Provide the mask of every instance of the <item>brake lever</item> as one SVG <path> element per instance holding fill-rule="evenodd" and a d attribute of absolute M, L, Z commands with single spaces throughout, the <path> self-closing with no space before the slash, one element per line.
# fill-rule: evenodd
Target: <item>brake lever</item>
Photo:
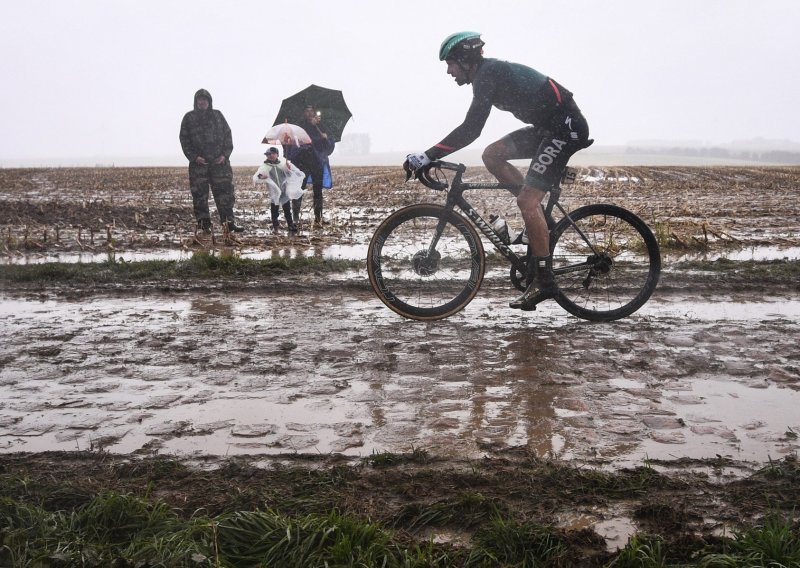
<path fill-rule="evenodd" d="M 406 160 L 403 165 L 404 170 L 406 175 L 405 176 L 405 181 L 408 182 L 415 173 L 415 172 L 410 166 L 407 160 Z"/>

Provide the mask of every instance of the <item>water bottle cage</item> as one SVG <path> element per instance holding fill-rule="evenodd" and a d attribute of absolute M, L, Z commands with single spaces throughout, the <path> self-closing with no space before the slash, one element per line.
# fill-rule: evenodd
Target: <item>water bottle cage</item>
<path fill-rule="evenodd" d="M 489 221 L 493 229 L 504 244 L 511 244 L 518 236 L 512 232 L 507 222 L 503 219 L 495 215 L 489 215 Z"/>

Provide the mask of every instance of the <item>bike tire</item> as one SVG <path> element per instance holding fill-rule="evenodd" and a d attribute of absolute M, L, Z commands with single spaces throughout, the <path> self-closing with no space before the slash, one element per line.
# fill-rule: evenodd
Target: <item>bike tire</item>
<path fill-rule="evenodd" d="M 367 256 L 367 269 L 371 285 L 382 302 L 399 315 L 416 320 L 437 320 L 453 315 L 469 304 L 478 292 L 485 273 L 485 255 L 480 237 L 468 220 L 455 212 L 435 204 L 419 204 L 406 207 L 392 214 L 379 225 L 370 241 Z M 444 229 L 432 254 L 428 252 L 440 220 L 445 220 Z"/>
<path fill-rule="evenodd" d="M 655 290 L 659 280 L 661 268 L 661 257 L 657 240 L 645 222 L 633 213 L 623 208 L 608 204 L 594 204 L 579 208 L 558 222 L 551 232 L 551 247 L 555 277 L 559 292 L 556 298 L 557 303 L 568 312 L 580 318 L 592 321 L 612 321 L 629 316 L 645 304 Z M 594 252 L 586 243 L 586 238 L 591 242 Z M 586 236 L 585 240 L 577 228 Z"/>

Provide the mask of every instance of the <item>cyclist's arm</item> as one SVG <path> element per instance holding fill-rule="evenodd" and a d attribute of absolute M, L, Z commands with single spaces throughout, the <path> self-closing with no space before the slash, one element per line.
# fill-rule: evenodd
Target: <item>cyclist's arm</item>
<path fill-rule="evenodd" d="M 488 58 L 481 66 L 473 82 L 473 100 L 463 123 L 454 130 L 438 144 L 425 153 L 432 159 L 438 159 L 467 146 L 476 140 L 480 135 L 492 108 L 499 94 L 499 90 L 509 83 L 511 72 L 508 63 Z"/>
<path fill-rule="evenodd" d="M 479 137 L 490 113 L 492 107 L 491 103 L 487 98 L 474 98 L 463 123 L 456 128 L 440 142 L 426 151 L 427 156 L 432 160 L 439 159 L 469 145 Z"/>

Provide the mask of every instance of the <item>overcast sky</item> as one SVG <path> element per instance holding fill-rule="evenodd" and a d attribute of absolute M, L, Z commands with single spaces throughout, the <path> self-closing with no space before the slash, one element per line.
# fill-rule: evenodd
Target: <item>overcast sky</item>
<path fill-rule="evenodd" d="M 507 0 L 363 1 L 355 0 L 280 2 L 265 0 L 3 0 L 0 30 L 2 88 L 0 92 L 0 163 L 28 160 L 48 161 L 156 156 L 174 157 L 174 165 L 185 163 L 178 140 L 179 125 L 198 87 L 207 89 L 233 129 L 234 157 L 264 152 L 260 142 L 284 98 L 312 83 L 342 90 L 354 116 L 344 133 L 368 133 L 374 152 L 425 150 L 460 123 L 471 99 L 471 87 L 457 87 L 436 54 L 443 38 L 453 31 L 472 30 L 482 32 L 487 56 L 525 63 L 552 77 L 574 92 L 598 144 L 613 145 L 656 139 L 718 144 L 756 137 L 800 141 L 800 68 L 799 0 L 573 0 L 569 1 Z M 521 125 L 509 114 L 494 109 L 477 147 Z"/>

